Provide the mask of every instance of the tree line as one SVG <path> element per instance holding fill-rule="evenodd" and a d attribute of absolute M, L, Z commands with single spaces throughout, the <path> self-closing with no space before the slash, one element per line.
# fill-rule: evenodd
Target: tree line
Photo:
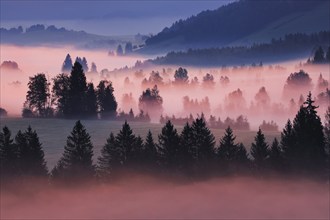
<path fill-rule="evenodd" d="M 126 170 L 136 171 L 185 175 L 192 177 L 219 174 L 234 174 L 240 172 L 250 172 L 276 171 L 280 173 L 328 173 L 330 137 L 330 107 L 327 112 L 325 127 L 322 123 L 310 94 L 300 108 L 293 121 L 288 120 L 281 134 L 280 140 L 274 139 L 271 145 L 266 142 L 264 133 L 259 129 L 251 146 L 249 155 L 243 143 L 237 143 L 232 129 L 228 126 L 223 137 L 217 143 L 214 136 L 209 129 L 203 117 L 196 118 L 191 124 L 187 123 L 180 134 L 169 120 L 165 123 L 158 137 L 158 141 L 155 140 L 150 130 L 144 140 L 134 134 L 129 124 L 125 121 L 119 133 L 115 135 L 111 132 L 102 149 L 95 165 L 92 160 L 94 153 L 90 135 L 80 121 L 76 122 L 74 127 L 67 139 L 62 156 L 51 171 L 47 170 L 43 149 L 36 132 L 30 126 L 25 132 L 19 131 L 13 139 L 10 130 L 5 126 L 0 133 L 0 143 L 1 175 L 7 179 L 11 177 L 24 177 L 28 176 L 43 177 L 50 177 L 54 181 L 60 181 L 69 182 L 78 180 L 99 178 L 104 179 L 114 178 Z"/>

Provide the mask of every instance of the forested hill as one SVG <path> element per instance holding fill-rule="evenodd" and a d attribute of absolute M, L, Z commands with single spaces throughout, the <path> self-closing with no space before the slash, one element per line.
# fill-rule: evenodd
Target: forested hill
<path fill-rule="evenodd" d="M 165 28 L 159 33 L 146 41 L 146 47 L 140 52 L 166 52 L 191 48 L 201 48 L 219 46 L 223 46 L 231 44 L 241 44 L 265 42 L 270 41 L 272 37 L 278 38 L 290 33 L 311 33 L 330 29 L 329 25 L 330 7 L 330 1 L 318 0 L 275 0 L 271 1 L 249 0 L 241 0 L 221 7 L 213 11 L 208 10 L 200 13 L 185 20 L 180 20 L 176 22 L 169 28 Z M 253 39 L 253 42 L 249 40 L 250 35 Z"/>
<path fill-rule="evenodd" d="M 148 62 L 161 65 L 179 65 L 202 66 L 242 65 L 249 65 L 253 63 L 265 62 L 268 63 L 300 58 L 304 58 L 311 57 L 315 50 L 321 46 L 326 51 L 329 46 L 330 38 L 330 31 L 322 31 L 322 32 L 310 34 L 303 34 L 299 33 L 286 35 L 284 38 L 274 39 L 269 43 L 255 44 L 251 46 L 242 46 L 213 48 L 197 49 L 190 49 L 186 51 L 170 52 L 166 56 L 160 57 Z"/>

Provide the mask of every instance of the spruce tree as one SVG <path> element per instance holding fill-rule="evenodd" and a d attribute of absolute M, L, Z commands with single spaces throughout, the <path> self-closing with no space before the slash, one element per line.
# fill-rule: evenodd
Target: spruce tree
<path fill-rule="evenodd" d="M 296 138 L 293 129 L 292 124 L 290 120 L 288 120 L 282 132 L 281 133 L 281 139 L 280 146 L 283 152 L 283 156 L 285 161 L 288 163 L 292 160 L 294 159 L 295 150 L 296 144 Z"/>
<path fill-rule="evenodd" d="M 116 141 L 116 145 L 121 153 L 121 157 L 120 159 L 122 164 L 128 165 L 129 164 L 132 162 L 134 157 L 135 157 L 133 149 L 135 144 L 136 144 L 136 136 L 134 135 L 132 130 L 126 120 L 125 122 L 122 127 L 122 128 L 116 136 L 115 141 Z"/>
<path fill-rule="evenodd" d="M 244 143 L 239 143 L 238 146 L 236 156 L 236 161 L 241 164 L 244 164 L 248 162 L 249 160 L 246 148 L 245 147 L 243 144 Z"/>
<path fill-rule="evenodd" d="M 73 65 L 72 64 L 72 60 L 70 54 L 67 54 L 67 55 L 64 61 L 61 69 L 63 73 L 69 73 L 71 70 Z"/>
<path fill-rule="evenodd" d="M 321 120 L 317 113 L 316 109 L 319 108 L 314 105 L 314 101 L 312 100 L 311 93 L 309 93 L 308 97 L 298 112 L 293 122 L 293 128 L 296 140 L 294 151 L 294 160 L 291 161 L 295 167 L 295 168 L 305 170 L 316 169 L 320 169 L 324 168 L 325 164 L 326 157 L 325 148 L 325 140 Z"/>
<path fill-rule="evenodd" d="M 214 158 L 215 148 L 214 150 L 215 143 L 215 139 L 213 135 L 209 129 L 207 128 L 205 120 L 203 116 L 203 114 L 200 118 L 196 118 L 194 122 L 192 123 L 193 139 L 193 148 L 194 152 L 193 156 L 197 162 L 203 162 L 201 163 L 208 162 Z"/>
<path fill-rule="evenodd" d="M 220 140 L 220 144 L 218 149 L 217 150 L 217 156 L 219 157 L 220 161 L 235 161 L 236 159 L 236 155 L 238 151 L 238 144 L 235 144 L 234 142 L 236 138 L 233 134 L 233 132 L 231 128 L 229 127 L 225 130 L 225 134 Z"/>
<path fill-rule="evenodd" d="M 326 152 L 328 156 L 328 160 L 329 159 L 330 153 L 330 105 L 327 109 L 325 116 L 324 131 L 326 146 Z"/>
<path fill-rule="evenodd" d="M 190 126 L 188 122 L 187 122 L 183 128 L 183 129 L 180 135 L 180 141 L 179 156 L 181 163 L 181 169 L 182 169 L 186 171 L 190 171 L 187 169 L 191 169 L 193 165 L 194 160 L 193 155 L 194 152 L 192 147 L 193 147 L 194 140 L 193 137 L 193 131 L 191 126 Z"/>
<path fill-rule="evenodd" d="M 59 173 L 58 178 L 64 178 L 64 180 L 73 180 L 81 178 L 92 178 L 95 172 L 93 162 L 92 164 L 93 150 L 93 145 L 90 139 L 90 135 L 87 132 L 85 128 L 80 121 L 77 121 L 71 133 L 67 138 L 67 142 L 64 148 L 64 152 L 58 164 Z"/>
<path fill-rule="evenodd" d="M 20 130 L 17 134 L 15 138 L 15 143 L 18 149 L 18 161 L 19 171 L 21 175 L 26 176 L 46 177 L 48 174 L 45 158 L 44 160 L 44 152 L 42 148 L 42 144 L 40 143 L 39 138 L 36 132 L 29 126 L 27 130 L 23 134 Z"/>
<path fill-rule="evenodd" d="M 101 155 L 98 159 L 98 170 L 101 176 L 105 177 L 110 175 L 111 171 L 114 170 L 118 169 L 118 167 L 122 166 L 122 162 L 120 158 L 122 157 L 122 153 L 116 144 L 115 138 L 112 132 L 111 132 L 108 139 L 107 138 L 106 143 L 103 147 L 101 151 Z"/>
<path fill-rule="evenodd" d="M 98 105 L 97 104 L 97 98 L 93 83 L 88 83 L 87 87 L 86 98 L 86 109 L 85 111 L 87 116 L 90 117 L 96 117 Z"/>
<path fill-rule="evenodd" d="M 148 168 L 153 168 L 153 166 L 155 166 L 158 160 L 158 154 L 156 145 L 154 142 L 154 140 L 151 131 L 149 130 L 147 135 L 146 138 L 145 142 L 143 146 L 143 154 L 144 160 L 147 166 L 151 166 Z"/>
<path fill-rule="evenodd" d="M 279 142 L 278 142 L 277 138 L 273 138 L 275 139 L 273 140 L 269 154 L 269 158 L 271 167 L 276 170 L 279 170 L 283 168 L 283 161 L 282 154 Z"/>
<path fill-rule="evenodd" d="M 113 93 L 114 92 L 114 88 L 112 87 L 112 83 L 108 81 L 104 80 L 101 80 L 97 88 L 97 97 L 99 108 L 101 115 L 102 118 L 111 118 L 116 116 L 116 112 L 118 104 Z"/>
<path fill-rule="evenodd" d="M 10 176 L 8 175 L 14 176 L 18 174 L 17 164 L 18 156 L 17 146 L 13 144 L 13 140 L 11 137 L 11 131 L 7 128 L 9 127 L 5 126 L 0 133 L 0 161 L 1 169 L 0 171 L 2 176 Z"/>
<path fill-rule="evenodd" d="M 264 167 L 266 164 L 266 162 L 269 157 L 269 147 L 265 140 L 265 137 L 260 128 L 259 129 L 256 136 L 255 137 L 255 141 L 251 146 L 251 154 L 253 158 L 253 161 L 257 167 L 258 168 L 264 168 Z"/>
<path fill-rule="evenodd" d="M 163 165 L 168 169 L 176 169 L 178 166 L 178 156 L 180 139 L 176 129 L 175 129 L 173 125 L 169 120 L 162 129 L 161 134 L 159 134 L 158 139 L 160 150 L 161 155 L 163 160 Z"/>
<path fill-rule="evenodd" d="M 79 62 L 75 62 L 70 75 L 69 80 L 69 90 L 67 95 L 68 97 L 68 116 L 71 117 L 76 117 L 81 116 L 85 114 L 86 106 L 86 94 L 87 88 L 86 77 L 82 67 L 80 63 Z"/>

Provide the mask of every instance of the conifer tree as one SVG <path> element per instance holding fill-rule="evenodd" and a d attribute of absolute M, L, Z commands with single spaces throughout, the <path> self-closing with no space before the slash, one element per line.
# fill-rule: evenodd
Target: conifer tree
<path fill-rule="evenodd" d="M 117 102 L 113 93 L 114 91 L 114 89 L 111 82 L 105 80 L 101 80 L 97 88 L 97 97 L 99 108 L 101 115 L 102 118 L 110 118 L 116 116 L 117 104 Z"/>
<path fill-rule="evenodd" d="M 126 165 L 132 162 L 132 159 L 135 157 L 133 149 L 135 144 L 136 144 L 136 136 L 134 135 L 132 130 L 126 120 L 125 122 L 122 127 L 122 128 L 116 136 L 115 141 L 116 141 L 116 145 L 121 153 L 121 163 Z"/>
<path fill-rule="evenodd" d="M 312 100 L 311 93 L 309 93 L 308 97 L 298 112 L 293 122 L 293 128 L 296 140 L 294 151 L 294 160 L 291 161 L 296 168 L 301 169 L 318 169 L 325 166 L 326 155 L 325 150 L 325 140 L 321 120 L 317 113 L 316 109 L 319 108 L 314 105 L 315 100 Z"/>
<path fill-rule="evenodd" d="M 98 105 L 97 104 L 97 98 L 93 83 L 88 83 L 87 87 L 86 98 L 86 111 L 85 111 L 88 117 L 96 117 Z"/>
<path fill-rule="evenodd" d="M 151 131 L 149 130 L 147 135 L 146 138 L 145 142 L 143 146 L 143 153 L 144 161 L 146 162 L 147 166 L 152 166 L 156 165 L 158 158 L 158 154 L 156 145 L 154 142 L 154 140 Z"/>
<path fill-rule="evenodd" d="M 283 152 L 283 154 L 284 160 L 288 162 L 293 159 L 296 145 L 295 142 L 296 142 L 296 138 L 293 129 L 292 124 L 290 120 L 288 120 L 282 132 L 281 133 L 281 139 L 280 146 Z"/>
<path fill-rule="evenodd" d="M 192 123 L 193 139 L 193 146 L 194 152 L 193 156 L 197 162 L 205 162 L 210 160 L 214 158 L 215 148 L 214 150 L 215 143 L 215 139 L 213 135 L 209 129 L 207 128 L 205 120 L 203 114 L 200 118 L 196 118 L 194 122 Z"/>
<path fill-rule="evenodd" d="M 64 148 L 64 152 L 56 168 L 55 169 L 59 176 L 55 176 L 54 178 L 58 177 L 64 180 L 73 180 L 81 178 L 93 178 L 95 171 L 94 166 L 92 162 L 93 152 L 93 145 L 90 139 L 90 135 L 87 132 L 85 128 L 80 121 L 77 121 L 70 135 L 67 139 L 67 142 Z"/>
<path fill-rule="evenodd" d="M 282 154 L 279 142 L 278 142 L 277 138 L 273 138 L 275 139 L 273 140 L 269 154 L 270 163 L 271 167 L 277 170 L 282 169 L 283 167 L 283 163 Z"/>
<path fill-rule="evenodd" d="M 233 132 L 231 128 L 229 126 L 225 131 L 225 135 L 220 139 L 220 143 L 217 153 L 218 156 L 221 161 L 235 161 L 236 159 L 236 155 L 238 151 L 238 144 L 235 144 L 234 142 L 236 138 L 233 134 Z"/>
<path fill-rule="evenodd" d="M 160 150 L 161 155 L 163 159 L 163 164 L 165 168 L 172 169 L 177 169 L 178 159 L 179 145 L 180 141 L 179 136 L 176 129 L 175 129 L 173 125 L 169 120 L 165 125 L 162 129 L 161 134 L 159 134 L 158 139 Z"/>
<path fill-rule="evenodd" d="M 67 55 L 64 61 L 61 69 L 63 73 L 69 73 L 71 70 L 73 65 L 72 64 L 72 60 L 70 54 L 67 54 Z"/>
<path fill-rule="evenodd" d="M 11 131 L 7 128 L 9 127 L 5 126 L 0 133 L 0 164 L 1 168 L 0 173 L 3 176 L 9 176 L 9 175 L 13 176 L 18 174 L 17 163 L 18 157 L 18 153 L 16 145 L 14 145 L 13 140 L 11 137 Z"/>
<path fill-rule="evenodd" d="M 180 141 L 179 156 L 181 163 L 181 169 L 188 171 L 188 169 L 191 169 L 194 161 L 193 154 L 194 153 L 193 148 L 194 139 L 193 136 L 193 132 L 192 128 L 189 124 L 188 121 L 183 128 L 183 129 L 180 135 Z"/>
<path fill-rule="evenodd" d="M 18 161 L 19 171 L 21 175 L 26 176 L 30 176 L 28 175 L 35 176 L 44 177 L 48 175 L 48 172 L 45 159 L 44 158 L 44 153 L 36 131 L 33 131 L 30 125 L 27 130 L 23 134 L 20 130 L 17 134 L 15 138 L 15 143 L 18 149 Z"/>
<path fill-rule="evenodd" d="M 111 132 L 108 139 L 107 138 L 106 143 L 103 147 L 101 151 L 101 155 L 98 159 L 98 170 L 102 177 L 103 176 L 109 176 L 112 170 L 116 170 L 118 167 L 122 166 L 122 161 L 119 159 L 122 157 L 122 153 L 116 144 L 115 138 L 112 132 Z"/>
<path fill-rule="evenodd" d="M 269 147 L 265 140 L 265 137 L 260 128 L 259 129 L 256 136 L 255 137 L 255 141 L 251 146 L 251 154 L 254 160 L 253 161 L 258 168 L 263 168 L 266 164 L 267 159 L 269 158 Z"/>

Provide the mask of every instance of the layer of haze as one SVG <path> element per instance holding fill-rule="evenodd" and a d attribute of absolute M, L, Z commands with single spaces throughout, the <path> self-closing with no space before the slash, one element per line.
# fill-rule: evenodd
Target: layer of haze
<path fill-rule="evenodd" d="M 131 176 L 109 184 L 93 185 L 88 187 L 74 188 L 58 188 L 45 186 L 38 189 L 24 191 L 20 190 L 10 191 L 3 190 L 1 198 L 1 218 L 20 219 L 130 219 L 249 219 L 329 219 L 329 185 L 325 183 L 301 179 L 291 180 L 268 179 L 264 180 L 256 178 L 235 177 L 219 178 L 196 182 L 187 182 L 183 183 L 141 176 Z"/>
<path fill-rule="evenodd" d="M 297 66 L 302 60 L 289 61 L 291 62 L 273 64 L 273 71 L 265 63 L 263 68 L 247 69 L 225 72 L 220 68 L 193 68 L 187 67 L 189 80 L 196 76 L 201 84 L 206 73 L 211 73 L 214 77 L 214 87 L 200 85 L 194 88 L 188 88 L 180 86 L 159 86 L 160 94 L 163 98 L 163 115 L 187 117 L 190 112 L 201 112 L 203 109 L 183 109 L 183 97 L 188 95 L 190 99 L 201 101 L 207 96 L 210 104 L 210 112 L 205 112 L 207 117 L 211 114 L 224 120 L 227 116 L 235 118 L 242 114 L 247 117 L 253 129 L 257 129 L 263 120 L 268 121 L 272 120 L 276 121 L 279 127 L 283 127 L 287 119 L 293 117 L 298 109 L 298 101 L 301 93 L 305 98 L 311 89 L 315 98 L 319 92 L 317 88 L 317 81 L 320 74 L 329 82 L 329 69 L 327 65 L 313 67 L 301 67 Z M 61 66 L 67 53 L 70 53 L 73 59 L 77 56 L 86 57 L 90 66 L 91 62 L 95 62 L 99 71 L 106 68 L 110 70 L 126 66 L 133 66 L 137 60 L 144 60 L 144 57 L 123 57 L 109 56 L 103 51 L 94 51 L 76 50 L 69 47 L 50 48 L 46 47 L 18 47 L 1 45 L 1 61 L 10 60 L 17 62 L 22 72 L 1 71 L 1 107 L 5 108 L 11 116 L 19 116 L 26 96 L 28 77 L 40 73 L 45 73 L 49 79 L 60 73 Z M 93 82 L 96 86 L 101 79 L 112 80 L 120 110 L 129 111 L 129 108 L 133 108 L 134 112 L 138 113 L 138 99 L 144 89 L 153 85 L 146 86 L 141 84 L 143 78 L 148 78 L 152 70 L 159 71 L 165 83 L 174 80 L 174 72 L 179 66 L 173 66 L 170 72 L 162 74 L 164 66 L 143 69 L 143 76 L 139 78 L 134 74 L 136 70 L 131 70 L 115 73 L 105 76 L 90 73 L 86 74 L 88 82 Z M 299 71 L 301 68 L 305 70 L 312 79 L 313 87 L 304 89 L 300 92 L 294 91 L 284 93 L 283 89 L 287 78 L 293 72 Z M 265 87 L 270 99 L 270 108 L 259 112 L 249 109 L 251 105 L 255 100 L 255 96 L 261 87 Z M 241 90 L 246 103 L 231 109 L 226 108 L 228 95 L 237 89 Z M 123 95 L 132 93 L 133 102 L 127 104 L 122 102 Z M 220 83 L 220 76 L 228 76 L 230 82 L 225 86 Z M 292 97 L 297 105 L 295 109 L 288 111 L 289 101 Z M 322 120 L 325 110 L 323 106 L 319 111 Z M 159 115 L 152 118 L 153 122 L 159 122 Z M 281 65 L 282 69 L 274 69 L 275 65 Z M 130 80 L 124 83 L 126 76 Z"/>

